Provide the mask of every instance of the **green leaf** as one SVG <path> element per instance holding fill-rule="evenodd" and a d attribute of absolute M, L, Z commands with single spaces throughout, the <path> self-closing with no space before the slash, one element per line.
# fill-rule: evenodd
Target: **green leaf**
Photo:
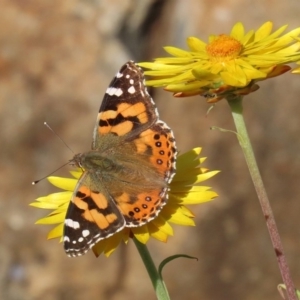
<path fill-rule="evenodd" d="M 198 258 L 183 254 L 175 254 L 177 255 L 170 256 L 163 260 L 160 264 L 158 268 L 158 272 L 161 278 L 162 278 L 162 271 L 165 265 L 175 259 L 182 257 L 184 258 L 195 259 L 198 261 Z"/>

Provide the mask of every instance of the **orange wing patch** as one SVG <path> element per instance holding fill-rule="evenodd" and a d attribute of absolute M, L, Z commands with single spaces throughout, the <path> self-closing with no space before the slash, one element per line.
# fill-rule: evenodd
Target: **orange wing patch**
<path fill-rule="evenodd" d="M 98 208 L 103 209 L 107 208 L 108 204 L 108 202 L 106 198 L 102 193 L 98 193 L 91 191 L 91 189 L 89 187 L 85 186 L 81 186 L 78 190 L 77 194 L 78 196 L 78 192 L 83 196 L 81 197 L 77 196 L 72 200 L 77 207 L 84 210 L 88 209 L 88 205 L 87 202 L 83 201 L 84 198 L 89 197 L 94 201 Z"/>
<path fill-rule="evenodd" d="M 98 128 L 98 134 L 103 135 L 110 133 L 115 133 L 120 136 L 124 135 L 128 133 L 132 130 L 134 125 L 137 123 L 142 125 L 150 121 L 146 111 L 147 109 L 143 102 L 139 102 L 134 104 L 126 103 L 122 103 L 117 106 L 117 110 L 111 110 L 100 112 L 98 115 L 98 124 L 102 124 Z"/>
<path fill-rule="evenodd" d="M 90 190 L 87 186 L 81 186 L 78 191 L 76 196 L 74 197 L 73 202 L 79 209 L 83 210 L 82 215 L 84 219 L 90 222 L 96 223 L 99 228 L 103 230 L 104 229 L 109 228 L 110 224 L 117 220 L 118 216 L 109 209 L 111 205 L 105 195 L 99 192 L 94 192 Z M 89 204 L 96 208 L 89 208 Z"/>
<path fill-rule="evenodd" d="M 149 156 L 149 159 L 152 165 L 158 170 L 160 174 L 164 174 L 170 171 L 175 171 L 175 160 L 176 150 L 174 146 L 174 138 L 171 131 L 167 130 L 156 130 L 156 128 L 152 128 L 154 129 L 149 129 L 141 133 L 138 139 L 137 138 L 134 142 L 138 153 L 143 154 L 147 152 L 150 148 L 152 152 Z"/>
<path fill-rule="evenodd" d="M 84 214 L 84 217 L 88 217 L 88 215 L 90 215 L 92 219 L 88 221 L 94 222 L 96 223 L 98 227 L 102 230 L 104 230 L 110 227 L 111 224 L 117 220 L 117 216 L 116 215 L 112 213 L 107 215 L 102 215 L 104 214 L 100 213 L 95 209 L 88 211 L 85 212 L 89 212 Z"/>
<path fill-rule="evenodd" d="M 167 188 L 162 188 L 160 189 L 154 190 L 147 192 L 138 194 L 133 197 L 125 193 L 115 199 L 119 208 L 121 212 L 124 216 L 126 221 L 126 226 L 131 227 L 140 226 L 148 222 L 156 217 L 166 202 L 167 198 L 165 195 L 167 191 Z"/>

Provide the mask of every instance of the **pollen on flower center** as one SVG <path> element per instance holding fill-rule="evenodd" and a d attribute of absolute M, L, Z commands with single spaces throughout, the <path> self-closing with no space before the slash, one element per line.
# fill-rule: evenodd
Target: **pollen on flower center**
<path fill-rule="evenodd" d="M 231 59 L 235 58 L 239 55 L 241 51 L 243 46 L 242 45 L 239 41 L 232 37 L 222 34 L 209 44 L 206 47 L 207 54 L 212 58 L 215 59 Z"/>

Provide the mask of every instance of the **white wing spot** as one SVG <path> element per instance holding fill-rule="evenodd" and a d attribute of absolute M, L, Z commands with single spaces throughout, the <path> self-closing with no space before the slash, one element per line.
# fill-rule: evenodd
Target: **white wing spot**
<path fill-rule="evenodd" d="M 129 80 L 129 81 L 132 86 L 134 84 L 134 80 L 132 79 Z"/>
<path fill-rule="evenodd" d="M 115 95 L 116 96 L 118 97 L 122 95 L 123 93 L 122 89 L 119 88 L 109 87 L 106 91 L 107 94 L 111 96 Z"/>
<path fill-rule="evenodd" d="M 78 243 L 79 241 L 80 243 L 84 241 L 84 239 L 85 238 L 81 237 L 78 239 Z"/>
<path fill-rule="evenodd" d="M 126 77 L 126 79 L 130 78 L 130 75 L 128 74 L 124 77 Z"/>
<path fill-rule="evenodd" d="M 71 242 L 74 244 L 76 244 L 76 241 L 74 240 Z"/>
<path fill-rule="evenodd" d="M 123 74 L 119 72 L 116 74 L 116 78 L 120 78 L 123 77 Z"/>
<path fill-rule="evenodd" d="M 66 242 L 70 242 L 70 240 L 68 236 L 64 236 L 63 241 Z"/>
<path fill-rule="evenodd" d="M 80 228 L 80 226 L 79 222 L 74 221 L 71 219 L 65 219 L 65 225 L 74 229 L 76 229 Z"/>
<path fill-rule="evenodd" d="M 90 231 L 88 230 L 83 230 L 82 232 L 82 236 L 84 237 L 88 237 L 86 236 L 90 235 Z"/>
<path fill-rule="evenodd" d="M 135 86 L 130 86 L 132 87 L 128 88 L 128 92 L 131 94 L 134 94 L 136 91 L 134 87 Z"/>
<path fill-rule="evenodd" d="M 123 93 L 122 89 L 118 88 L 115 93 L 116 96 L 118 97 L 122 95 Z"/>
<path fill-rule="evenodd" d="M 112 96 L 113 95 L 114 95 L 116 89 L 111 87 L 108 87 L 106 91 L 106 93 Z"/>

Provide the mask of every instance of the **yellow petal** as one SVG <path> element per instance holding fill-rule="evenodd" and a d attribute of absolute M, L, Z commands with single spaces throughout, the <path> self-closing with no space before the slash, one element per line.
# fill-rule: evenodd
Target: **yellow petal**
<path fill-rule="evenodd" d="M 171 55 L 175 56 L 176 57 L 183 57 L 187 56 L 189 57 L 191 56 L 190 52 L 174 47 L 173 47 L 168 46 L 164 47 L 164 50 Z"/>
<path fill-rule="evenodd" d="M 294 68 L 292 71 L 293 74 L 300 74 L 300 67 L 296 67 L 298 68 Z"/>
<path fill-rule="evenodd" d="M 185 216 L 189 216 L 187 217 L 193 218 L 195 217 L 191 210 L 189 209 L 185 206 L 180 206 L 180 208 L 182 212 Z"/>
<path fill-rule="evenodd" d="M 69 178 L 65 178 L 53 176 L 51 176 L 47 178 L 49 182 L 55 186 L 64 190 L 70 191 L 74 191 L 75 187 L 77 183 L 77 180 L 75 179 Z"/>
<path fill-rule="evenodd" d="M 55 209 L 57 208 L 57 204 L 44 202 L 40 203 L 42 202 L 32 202 L 34 203 L 30 203 L 29 205 L 37 208 L 46 209 Z"/>
<path fill-rule="evenodd" d="M 249 46 L 247 45 L 250 44 L 254 41 L 254 34 L 255 34 L 254 30 L 250 30 L 240 41 L 244 46 L 244 48 Z"/>
<path fill-rule="evenodd" d="M 231 36 L 236 39 L 240 41 L 241 41 L 241 40 L 244 36 L 244 27 L 242 23 L 240 22 L 239 22 L 235 24 L 231 31 L 230 36 Z"/>
<path fill-rule="evenodd" d="M 180 185 L 184 186 L 187 185 L 193 185 L 202 182 L 215 175 L 220 171 L 210 171 L 212 172 L 207 172 L 202 174 L 198 174 L 193 176 L 189 176 L 188 173 L 185 179 L 183 177 L 181 180 L 175 181 L 176 176 L 175 178 L 174 176 L 174 182 L 172 181 L 171 187 L 174 185 L 176 185 L 176 182 L 180 182 Z"/>
<path fill-rule="evenodd" d="M 62 237 L 63 234 L 63 230 L 64 224 L 62 223 L 52 229 L 48 234 L 47 237 L 47 239 L 59 238 Z"/>
<path fill-rule="evenodd" d="M 295 39 L 299 36 L 300 32 L 300 28 L 299 27 L 295 29 L 278 38 L 278 40 L 279 40 L 281 44 L 283 44 L 287 45 L 292 42 L 296 40 Z"/>
<path fill-rule="evenodd" d="M 187 43 L 191 51 L 198 52 L 204 51 L 207 44 L 202 41 L 199 39 L 195 37 L 191 37 L 187 38 Z"/>
<path fill-rule="evenodd" d="M 76 171 L 70 171 L 70 174 L 73 176 L 77 179 L 78 179 L 82 176 L 83 172 L 83 170 L 79 169 Z"/>
<path fill-rule="evenodd" d="M 139 227 L 135 227 L 131 228 L 131 229 L 138 241 L 139 241 L 144 244 L 146 244 L 150 237 L 148 230 L 148 229 L 147 225 L 146 225 Z"/>
<path fill-rule="evenodd" d="M 105 247 L 103 251 L 104 255 L 108 257 L 114 252 L 120 243 L 122 239 L 122 233 L 120 232 L 117 233 L 107 239 L 103 240 L 105 241 Z"/>
<path fill-rule="evenodd" d="M 178 195 L 176 194 L 182 195 L 195 192 L 204 192 L 211 189 L 210 187 L 204 186 L 195 186 L 197 185 L 191 186 L 187 186 L 179 184 L 171 186 L 170 193 L 171 194 Z"/>
<path fill-rule="evenodd" d="M 202 80 L 203 81 L 198 81 L 187 83 L 183 82 L 185 83 L 169 84 L 165 87 L 169 91 L 178 92 L 182 92 L 194 90 L 201 90 L 202 87 L 211 84 L 209 83 L 211 82 Z"/>
<path fill-rule="evenodd" d="M 105 249 L 106 245 L 106 241 L 107 242 L 104 238 L 104 240 L 99 241 L 96 245 L 92 247 L 92 250 L 96 257 L 97 257 L 103 253 Z"/>
<path fill-rule="evenodd" d="M 268 36 L 271 32 L 273 27 L 273 23 L 271 22 L 265 22 L 255 33 L 255 42 L 259 41 Z"/>
<path fill-rule="evenodd" d="M 173 234 L 173 229 L 167 221 L 160 215 L 158 217 L 154 219 L 151 223 L 152 224 L 156 227 L 158 231 L 161 231 L 168 235 L 172 236 Z M 148 231 L 151 233 L 153 233 L 150 230 Z"/>
<path fill-rule="evenodd" d="M 195 148 L 179 156 L 176 164 L 177 170 L 180 170 L 180 172 L 184 172 L 185 170 L 193 168 L 198 166 L 199 164 L 197 160 L 201 152 L 202 148 L 198 147 L 199 148 Z"/>
<path fill-rule="evenodd" d="M 277 30 L 273 33 L 268 36 L 267 38 L 270 40 L 277 38 L 277 37 L 283 33 L 288 26 L 289 25 L 284 25 L 282 26 Z"/>
<path fill-rule="evenodd" d="M 188 182 L 188 183 L 192 184 L 197 182 L 197 177 L 201 175 L 202 171 L 202 168 L 198 167 L 196 168 L 191 169 L 187 172 L 177 172 L 172 181 L 174 183 L 180 181 Z"/>
<path fill-rule="evenodd" d="M 206 191 L 204 192 L 190 192 L 187 194 L 183 195 L 178 193 L 179 194 L 170 194 L 169 197 L 169 201 L 171 201 L 179 203 L 183 205 L 192 205 L 207 202 L 212 200 L 218 196 L 218 195 L 216 192 L 212 191 Z"/>
<path fill-rule="evenodd" d="M 164 207 L 163 211 L 162 212 L 163 217 L 169 222 L 170 222 L 181 225 L 188 226 L 195 226 L 195 222 L 191 218 L 186 215 L 186 211 L 182 208 L 184 207 L 176 207 L 176 208 L 170 204 L 170 205 Z"/>
<path fill-rule="evenodd" d="M 241 87 L 245 86 L 246 83 L 247 85 L 246 77 L 244 76 L 241 77 L 243 78 L 238 78 L 231 72 L 223 72 L 219 75 L 221 75 L 223 80 L 225 84 L 237 87 Z"/>
<path fill-rule="evenodd" d="M 176 213 L 170 217 L 169 222 L 179 225 L 186 226 L 195 226 L 195 224 L 194 220 L 186 216 L 182 215 L 178 213 Z"/>
<path fill-rule="evenodd" d="M 35 224 L 52 224 L 63 223 L 65 218 L 65 213 L 59 213 L 61 214 L 57 214 L 45 217 L 40 219 L 35 222 Z"/>
<path fill-rule="evenodd" d="M 156 226 L 155 226 L 151 223 L 149 223 L 148 226 L 151 237 L 152 237 L 162 242 L 167 242 L 168 236 L 165 232 L 158 230 L 157 230 Z"/>
<path fill-rule="evenodd" d="M 46 203 L 52 203 L 58 205 L 68 201 L 70 201 L 70 200 L 72 196 L 72 192 L 68 191 L 64 192 L 53 193 L 46 196 L 37 198 L 36 201 Z"/>

